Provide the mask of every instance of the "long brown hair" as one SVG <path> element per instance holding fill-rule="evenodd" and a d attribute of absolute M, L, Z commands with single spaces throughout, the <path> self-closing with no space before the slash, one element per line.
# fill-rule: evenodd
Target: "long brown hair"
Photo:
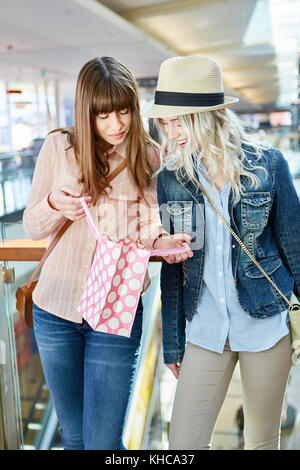
<path fill-rule="evenodd" d="M 102 113 L 109 113 L 127 108 L 131 110 L 132 115 L 130 128 L 127 138 L 127 164 L 134 183 L 143 195 L 144 189 L 149 185 L 153 172 L 147 160 L 147 144 L 157 145 L 150 137 L 144 129 L 140 111 L 138 86 L 131 72 L 122 64 L 110 57 L 97 57 L 86 63 L 80 71 L 77 82 L 74 107 L 74 127 L 66 129 L 69 143 L 74 149 L 76 159 L 82 174 L 83 192 L 92 196 L 91 204 L 96 204 L 100 194 L 105 191 L 103 187 L 110 170 L 107 152 L 107 144 L 95 133 L 94 126 L 95 117 Z"/>

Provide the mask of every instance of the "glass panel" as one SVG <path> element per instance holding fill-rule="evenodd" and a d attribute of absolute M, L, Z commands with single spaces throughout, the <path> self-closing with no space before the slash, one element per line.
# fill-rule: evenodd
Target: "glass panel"
<path fill-rule="evenodd" d="M 10 371 L 11 388 L 12 392 L 10 402 L 5 394 L 3 403 L 5 408 L 9 409 L 12 415 L 11 421 L 15 426 L 15 441 L 20 449 L 47 449 L 62 448 L 61 440 L 57 431 L 58 425 L 49 392 L 44 377 L 33 330 L 28 328 L 15 307 L 15 294 L 18 286 L 26 283 L 38 262 L 20 261 L 4 262 L 5 268 L 14 267 L 15 275 L 15 283 L 2 285 L 3 297 L 2 308 L 6 309 L 7 327 L 11 352 L 11 356 L 7 365 L 11 364 Z M 149 272 L 151 279 L 151 285 L 143 298 L 144 308 L 144 325 L 139 363 L 136 376 L 133 381 L 133 388 L 126 425 L 125 440 L 129 449 L 143 447 L 144 433 L 148 435 L 151 422 L 151 398 L 160 345 L 159 336 L 160 332 L 159 319 L 159 281 L 160 263 L 150 263 Z M 21 221 L 17 223 L 8 223 L 2 224 L 2 239 L 27 239 Z M 0 432 L 0 446 L 7 444 L 1 442 L 1 429 Z M 0 426 L 1 424 L 1 407 L 0 409 Z"/>
<path fill-rule="evenodd" d="M 6 313 L 6 309 L 4 285 L 3 268 L 2 264 L 0 262 L 0 355 L 0 411 L 1 445 L 1 449 L 8 449 L 13 450 L 18 449 L 21 442 L 21 438 L 17 421 L 17 408 L 18 408 L 14 385 L 14 376 L 12 373 L 12 365 L 11 330 L 8 324 L 8 317 Z"/>
<path fill-rule="evenodd" d="M 9 119 L 7 107 L 7 100 L 5 84 L 4 82 L 0 80 L 0 154 L 9 152 L 12 147 L 10 131 L 9 123 Z"/>
<path fill-rule="evenodd" d="M 5 449 L 4 440 L 3 427 L 4 426 L 0 425 L 0 450 L 1 450 Z M 2 409 L 1 407 L 0 416 L 0 422 L 4 423 L 3 422 L 3 414 Z"/>
<path fill-rule="evenodd" d="M 41 85 L 35 85 L 32 83 L 8 82 L 6 85 L 8 93 L 7 98 L 11 123 L 11 136 L 12 146 L 15 151 L 19 151 L 29 147 L 34 139 L 41 137 L 46 135 L 48 131 L 57 127 L 56 118 L 56 113 L 55 92 L 54 83 L 44 80 Z"/>
<path fill-rule="evenodd" d="M 0 216 L 2 216 L 15 213 L 13 220 L 17 220 L 16 215 L 17 212 L 23 210 L 26 204 L 29 194 L 33 172 L 38 152 L 43 140 L 41 139 L 36 139 L 32 144 L 32 148 L 18 153 L 19 154 L 4 154 L 0 155 L 0 181 L 1 185 L 0 192 Z M 18 218 L 21 218 L 22 214 L 18 214 Z"/>
<path fill-rule="evenodd" d="M 148 271 L 151 281 L 150 286 L 143 297 L 143 304 L 144 308 L 143 319 L 143 333 L 141 342 L 140 353 L 138 359 L 126 420 L 123 439 L 124 444 L 129 450 L 138 449 L 146 449 L 149 442 L 150 429 L 155 425 L 152 421 L 154 410 L 154 406 L 156 399 L 156 393 L 159 387 L 155 379 L 159 370 L 160 333 L 161 329 L 160 318 L 160 285 L 159 287 L 161 263 L 155 262 L 148 265 Z"/>
<path fill-rule="evenodd" d="M 6 267 L 14 267 L 15 275 L 15 284 L 5 284 L 5 293 L 11 339 L 13 348 L 12 359 L 12 369 L 14 372 L 14 383 L 16 416 L 20 434 L 24 449 L 38 449 L 47 425 L 47 418 L 52 407 L 49 392 L 45 382 L 33 330 L 28 328 L 24 320 L 15 307 L 15 294 L 18 286 L 26 283 L 38 262 L 22 261 L 5 262 Z M 11 239 L 27 239 L 21 222 L 17 223 L 8 223 L 2 224 L 2 238 L 6 240 Z"/>

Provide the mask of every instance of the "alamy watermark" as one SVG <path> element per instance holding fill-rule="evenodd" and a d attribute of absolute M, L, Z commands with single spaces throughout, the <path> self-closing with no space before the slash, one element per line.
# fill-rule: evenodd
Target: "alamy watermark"
<path fill-rule="evenodd" d="M 109 203 L 104 203 L 98 206 L 97 213 L 100 220 L 100 229 L 101 233 L 113 233 L 117 239 L 138 237 L 142 243 L 149 239 L 155 238 L 158 231 L 158 227 L 162 224 L 165 230 L 170 233 L 172 229 L 175 233 L 175 240 L 177 234 L 185 233 L 191 237 L 191 242 L 190 246 L 192 250 L 198 250 L 203 247 L 204 239 L 204 205 L 195 203 L 188 206 L 188 211 L 183 205 L 182 210 L 172 209 L 171 203 L 164 204 L 151 203 L 147 204 L 128 200 L 124 196 L 118 200 L 118 204 L 114 205 Z"/>

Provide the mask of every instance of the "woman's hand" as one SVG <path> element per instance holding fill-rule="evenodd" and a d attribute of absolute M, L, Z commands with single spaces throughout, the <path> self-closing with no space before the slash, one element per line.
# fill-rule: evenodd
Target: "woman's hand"
<path fill-rule="evenodd" d="M 77 191 L 70 187 L 66 185 L 60 188 L 55 190 L 49 194 L 48 199 L 50 206 L 61 213 L 65 217 L 73 221 L 79 220 L 85 217 L 85 213 L 79 200 L 81 194 Z M 85 199 L 88 205 L 91 199 L 88 195 Z"/>
<path fill-rule="evenodd" d="M 173 248 L 178 248 L 183 247 L 190 243 L 191 239 L 189 235 L 182 233 L 183 234 L 165 235 L 155 240 L 153 247 L 155 249 L 165 250 Z M 163 258 L 167 263 L 171 264 L 180 262 L 184 261 L 189 258 L 193 257 L 193 252 L 190 250 L 182 253 L 163 256 Z"/>
<path fill-rule="evenodd" d="M 172 364 L 166 364 L 166 365 L 171 371 L 175 377 L 177 379 L 178 379 L 181 367 L 181 364 L 183 363 L 176 363 Z"/>

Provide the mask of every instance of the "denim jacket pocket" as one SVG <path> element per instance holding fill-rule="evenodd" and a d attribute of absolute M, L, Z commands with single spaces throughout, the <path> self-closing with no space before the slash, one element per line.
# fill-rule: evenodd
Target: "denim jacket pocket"
<path fill-rule="evenodd" d="M 267 224 L 271 201 L 271 197 L 269 192 L 252 192 L 250 193 L 244 193 L 241 199 L 241 215 L 242 223 L 245 228 L 252 229 L 259 229 L 264 228 Z"/>
<path fill-rule="evenodd" d="M 261 266 L 269 277 L 272 274 L 281 266 L 282 262 L 280 258 L 276 257 L 277 258 L 271 258 L 259 261 L 260 266 Z M 245 274 L 248 278 L 253 279 L 261 278 L 265 277 L 263 273 L 260 271 L 258 267 L 252 264 L 251 268 L 246 268 L 245 270 Z"/>
<path fill-rule="evenodd" d="M 174 233 L 185 233 L 189 234 L 192 230 L 192 213 L 193 201 L 167 201 L 167 211 L 169 212 L 174 228 Z"/>

